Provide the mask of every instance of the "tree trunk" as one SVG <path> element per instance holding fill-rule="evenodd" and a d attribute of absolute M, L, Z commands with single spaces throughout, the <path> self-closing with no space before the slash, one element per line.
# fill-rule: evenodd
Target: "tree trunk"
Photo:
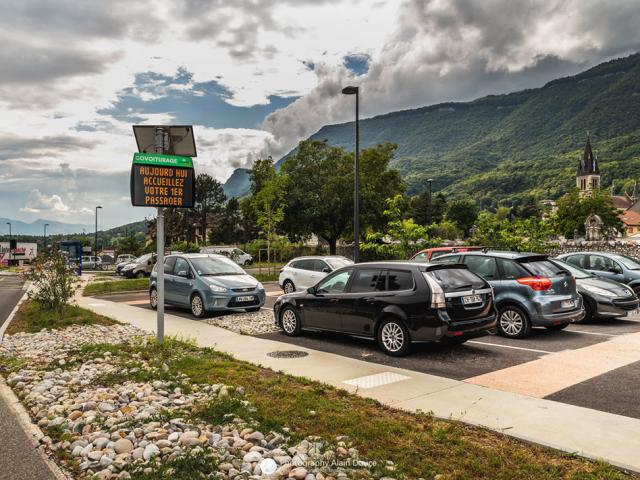
<path fill-rule="evenodd" d="M 336 255 L 337 247 L 337 238 L 330 238 L 328 239 L 329 247 L 329 251 L 330 255 Z"/>

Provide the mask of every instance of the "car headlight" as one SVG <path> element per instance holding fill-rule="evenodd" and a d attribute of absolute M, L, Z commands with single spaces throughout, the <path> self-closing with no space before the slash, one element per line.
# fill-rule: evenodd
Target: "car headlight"
<path fill-rule="evenodd" d="M 591 293 L 607 297 L 615 297 L 619 296 L 617 293 L 598 287 L 591 285 L 583 285 L 583 288 Z"/>
<path fill-rule="evenodd" d="M 210 284 L 209 287 L 212 292 L 221 293 L 223 293 L 227 291 L 228 290 L 224 287 L 218 285 L 212 284 Z"/>
<path fill-rule="evenodd" d="M 256 288 L 259 289 L 264 289 L 264 287 L 262 283 L 260 282 L 259 281 Z"/>

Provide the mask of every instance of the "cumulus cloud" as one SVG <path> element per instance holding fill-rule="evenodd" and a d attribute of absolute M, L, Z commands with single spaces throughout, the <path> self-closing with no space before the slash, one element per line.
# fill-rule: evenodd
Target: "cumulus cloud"
<path fill-rule="evenodd" d="M 640 48 L 640 12 L 636 2 L 619 0 L 608 3 L 605 10 L 598 0 L 541 0 L 534 2 L 510 2 L 498 0 L 406 0 L 400 9 L 395 31 L 371 60 L 367 74 L 356 76 L 343 65 L 320 64 L 316 61 L 313 70 L 317 77 L 317 85 L 307 95 L 288 106 L 269 115 L 261 126 L 274 135 L 273 155 L 281 155 L 291 149 L 297 141 L 314 133 L 325 124 L 353 120 L 352 100 L 340 95 L 341 86 L 352 83 L 360 86 L 362 115 L 369 116 L 395 110 L 448 101 L 462 101 L 493 93 L 501 93 L 538 86 L 556 77 L 568 75 L 616 55 L 624 55 Z"/>
<path fill-rule="evenodd" d="M 59 195 L 44 195 L 37 189 L 35 189 L 30 192 L 25 205 L 21 210 L 22 211 L 35 213 L 44 211 L 65 212 L 69 212 L 69 207 L 64 203 Z"/>

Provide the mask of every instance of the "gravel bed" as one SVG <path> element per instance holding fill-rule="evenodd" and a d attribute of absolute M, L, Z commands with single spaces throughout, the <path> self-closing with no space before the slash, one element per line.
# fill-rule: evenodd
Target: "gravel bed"
<path fill-rule="evenodd" d="M 298 442 L 291 442 L 286 428 L 279 432 L 257 430 L 260 426 L 250 418 L 239 418 L 227 414 L 219 425 L 189 419 L 193 410 L 238 401 L 246 412 L 255 411 L 245 399 L 243 388 L 219 384 L 209 385 L 192 383 L 183 373 L 173 371 L 161 360 L 136 353 L 119 356 L 117 348 L 76 350 L 81 346 L 93 343 L 139 343 L 142 348 L 151 340 L 133 326 L 115 325 L 110 327 L 96 326 L 71 327 L 61 331 L 46 330 L 33 334 L 18 334 L 6 337 L 0 349 L 0 356 L 15 363 L 6 380 L 25 406 L 32 419 L 45 434 L 41 441 L 52 456 L 65 466 L 74 478 L 127 479 L 139 472 L 153 478 L 162 471 L 162 478 L 171 478 L 171 472 L 161 469 L 178 459 L 204 458 L 214 470 L 202 478 L 249 480 L 261 479 L 331 480 L 368 479 L 394 480 L 387 476 L 372 473 L 372 466 L 359 458 L 358 451 L 348 438 L 341 436 L 327 441 L 318 437 L 308 437 Z M 272 314 L 264 312 L 226 316 L 223 321 L 262 325 Z M 395 465 L 388 461 L 381 470 L 392 473 Z"/>
<path fill-rule="evenodd" d="M 273 312 L 269 310 L 261 310 L 255 312 L 238 313 L 226 314 L 209 318 L 204 321 L 209 324 L 243 334 L 252 335 L 256 335 L 281 331 L 275 324 Z"/>

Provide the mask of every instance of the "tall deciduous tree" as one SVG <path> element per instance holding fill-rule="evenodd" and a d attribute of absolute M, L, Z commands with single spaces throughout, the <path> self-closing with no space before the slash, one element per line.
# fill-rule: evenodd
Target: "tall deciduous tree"
<path fill-rule="evenodd" d="M 455 222 L 458 226 L 464 232 L 465 236 L 468 235 L 469 230 L 473 225 L 478 215 L 478 209 L 474 201 L 470 200 L 466 200 L 457 200 L 450 203 L 447 211 L 446 218 L 451 221 Z"/>
<path fill-rule="evenodd" d="M 197 221 L 200 226 L 203 242 L 206 242 L 207 229 L 212 220 L 212 215 L 222 213 L 225 205 L 226 197 L 221 183 L 217 180 L 207 174 L 203 173 L 196 176 L 196 201 L 194 209 L 196 215 Z"/>
<path fill-rule="evenodd" d="M 331 146 L 326 141 L 307 140 L 300 143 L 297 153 L 286 161 L 281 169 L 286 178 L 287 203 L 283 228 L 291 237 L 302 237 L 315 233 L 328 241 L 331 253 L 335 255 L 338 238 L 351 235 L 353 224 L 353 197 L 354 161 L 353 154 L 347 152 L 342 148 Z M 403 185 L 398 173 L 387 168 L 395 150 L 395 146 L 391 144 L 384 144 L 363 151 L 361 157 L 360 223 L 363 232 L 368 226 L 381 227 L 386 223 L 384 215 L 386 197 L 390 198 L 403 191 Z"/>

